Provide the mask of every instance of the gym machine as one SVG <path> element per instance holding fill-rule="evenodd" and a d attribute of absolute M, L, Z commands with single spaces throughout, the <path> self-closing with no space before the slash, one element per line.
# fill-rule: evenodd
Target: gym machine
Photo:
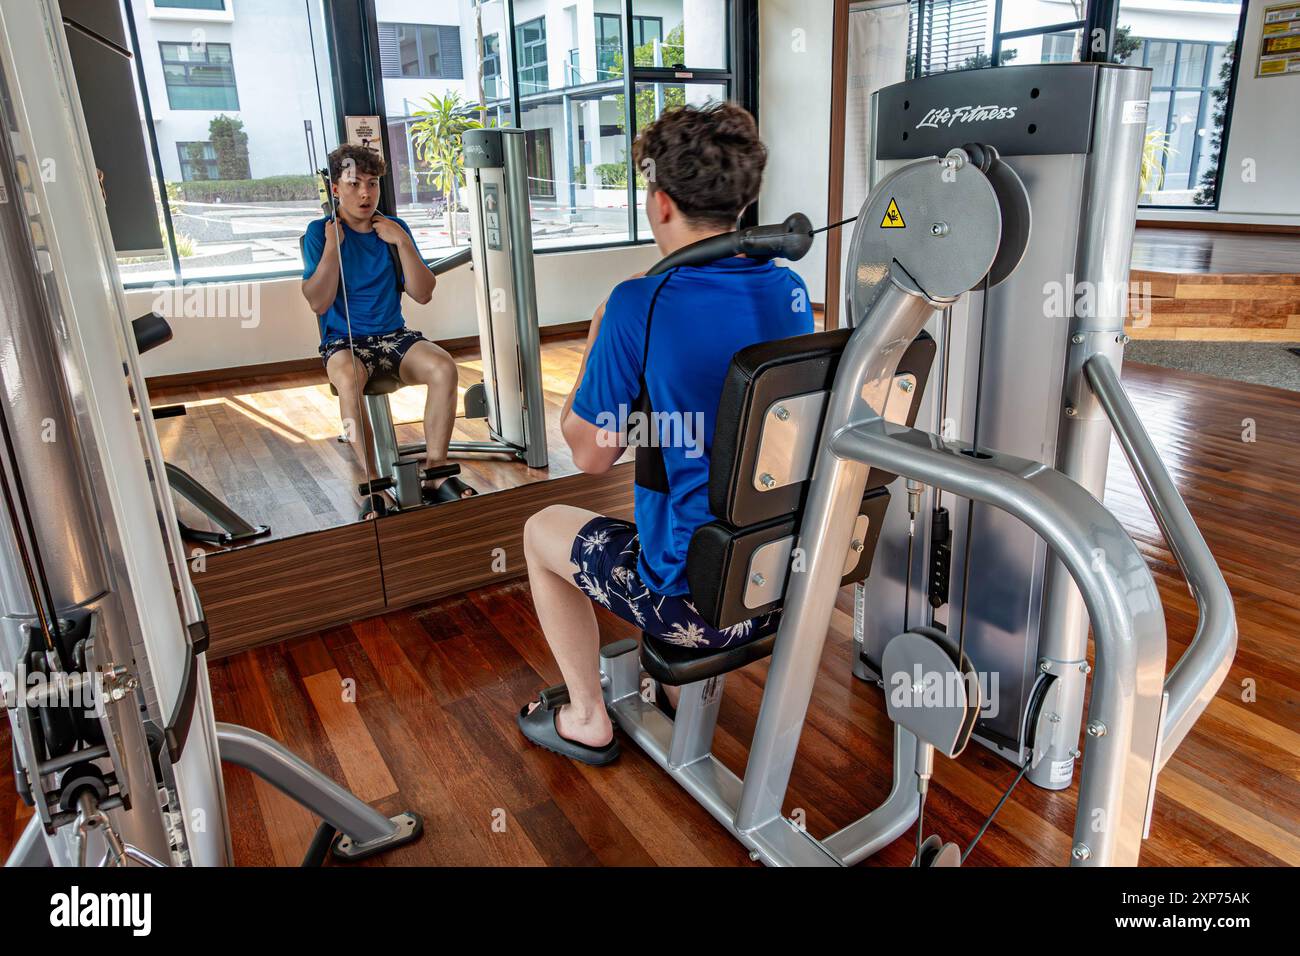
<path fill-rule="evenodd" d="M 177 524 L 184 539 L 222 546 L 242 543 L 270 534 L 269 525 L 250 523 L 190 474 L 171 462 L 164 462 L 167 482 L 171 489 L 199 510 L 214 526 L 213 530 L 193 528 L 178 518 Z M 155 311 L 132 320 L 132 331 L 137 353 L 142 354 L 171 340 L 173 336 L 171 325 Z M 153 420 L 183 416 L 188 413 L 184 404 L 163 405 L 149 408 Z"/>
<path fill-rule="evenodd" d="M 246 728 L 215 722 L 206 666 L 206 627 L 187 566 L 152 417 L 134 415 L 132 393 L 147 407 L 147 393 L 124 300 L 56 0 L 0 0 L 0 212 L 0 332 L 8 347 L 0 396 L 0 686 L 11 729 L 17 787 L 36 812 L 9 856 L 8 865 L 218 865 L 233 862 L 220 763 L 244 766 L 324 819 L 309 857 L 357 859 L 419 839 L 423 824 L 414 812 L 385 817 L 268 737 Z M 59 177 L 42 178 L 42 162 L 56 165 Z"/>
<path fill-rule="evenodd" d="M 720 400 L 709 483 L 711 522 L 694 532 L 686 562 L 692 597 L 708 623 L 724 628 L 783 607 L 777 632 L 739 646 L 704 652 L 680 648 L 647 634 L 601 648 L 603 698 L 617 725 L 763 862 L 770 865 L 851 865 L 884 848 L 918 821 L 937 753 L 954 758 L 965 748 L 983 708 L 983 646 L 944 629 L 945 620 L 904 622 L 901 608 L 880 604 L 885 640 L 876 661 L 894 731 L 893 787 L 881 807 L 821 840 L 781 812 L 839 587 L 866 580 L 855 616 L 877 627 L 871 588 L 877 577 L 902 576 L 885 541 L 934 488 L 977 505 L 1033 538 L 1058 564 L 1092 630 L 1096 651 L 1071 860 L 1074 865 L 1135 865 L 1148 827 L 1157 774 L 1223 682 L 1236 649 L 1235 615 L 1223 578 L 1118 381 L 1121 334 L 1104 323 L 1122 321 L 1113 298 L 1085 316 L 1042 316 L 1042 256 L 1050 256 L 1078 193 L 1049 194 L 1035 213 L 1055 227 L 1030 246 L 1029 211 L 1048 160 L 1004 161 L 998 149 L 969 139 L 995 133 L 1000 116 L 1037 141 L 1000 137 L 1008 151 L 1067 153 L 1064 126 L 1088 116 L 1075 176 L 1089 188 L 1083 214 L 1100 216 L 1106 229 L 1087 239 L 1081 276 L 1093 277 L 1103 262 L 1127 264 L 1144 124 L 1118 119 L 1142 114 L 1150 73 L 1102 65 L 1002 68 L 915 81 L 882 102 L 917 121 L 897 130 L 899 141 L 920 152 L 879 179 L 856 219 L 848 262 L 847 328 L 756 345 L 735 354 Z M 929 376 L 923 326 L 939 326 L 946 373 L 960 355 L 943 320 L 974 292 L 1017 296 L 1045 337 L 1004 343 L 1018 370 L 980 383 L 1005 406 L 1035 408 L 1021 392 L 1021 375 L 1054 372 L 1075 409 L 1060 416 L 1112 427 L 1201 606 L 1202 621 L 1193 642 L 1167 677 L 1165 623 L 1158 589 L 1137 547 L 1065 457 L 1062 467 L 998 448 L 982 429 L 973 438 L 954 438 L 912 425 L 933 422 L 933 402 L 915 400 Z M 739 778 L 710 753 L 726 673 L 769 655 L 771 660 L 745 772 Z M 787 224 L 731 234 L 732 252 L 798 259 L 809 238 Z M 964 103 L 998 104 L 1022 89 L 1026 102 L 1014 109 L 987 106 L 977 126 L 950 133 L 964 140 L 933 155 L 938 138 L 911 143 L 916 130 L 952 129 Z M 1071 677 L 1052 658 L 1035 687 L 1031 712 L 1061 709 Z M 986 587 L 1027 572 L 1014 551 L 991 542 L 983 556 Z M 728 255 L 716 238 L 675 253 L 648 273 Z M 920 843 L 915 866 L 958 865 L 962 853 L 936 836 Z M 642 687 L 642 674 L 682 690 L 674 718 L 665 715 Z M 1032 726 L 1027 747 L 1048 752 L 1056 733 Z M 542 692 L 543 706 L 558 707 L 568 698 L 563 685 Z M 906 488 L 908 509 L 889 508 L 890 484 Z M 1081 681 L 1088 676 L 1082 647 L 1070 662 Z M 942 79 L 932 97 L 917 89 Z M 993 353 L 993 336 L 973 351 Z"/>
<path fill-rule="evenodd" d="M 429 264 L 436 276 L 468 264 L 474 273 L 476 312 L 484 367 L 484 380 L 469 388 L 464 397 L 466 419 L 486 419 L 489 435 L 486 440 L 452 440 L 448 454 L 504 454 L 523 461 L 531 468 L 547 468 L 548 460 L 539 330 L 530 222 L 524 130 L 509 127 L 466 131 L 463 140 L 471 229 L 471 246 Z M 448 465 L 421 473 L 416 457 L 427 450 L 424 442 L 398 443 L 388 397 L 404 384 L 395 376 L 377 376 L 366 383 L 363 393 L 378 476 L 360 487 L 361 494 L 388 493 L 386 509 L 403 510 L 423 504 L 421 480 L 459 472 L 459 465 Z M 328 216 L 332 208 L 327 197 L 324 208 Z M 324 182 L 328 183 L 328 170 L 320 171 Z"/>
<path fill-rule="evenodd" d="M 1161 486 L 1154 449 L 1130 444 L 1136 417 L 1118 381 L 1129 305 L 1129 267 L 1150 72 L 1135 68 L 1089 64 L 1051 64 L 932 75 L 890 86 L 874 95 L 872 113 L 873 183 L 917 158 L 945 153 L 973 138 L 996 149 L 1002 164 L 1025 184 L 1028 202 L 1009 209 L 1002 230 L 1019 236 L 1039 227 L 1014 275 L 992 278 L 931 324 L 941 355 L 937 388 L 921 411 L 927 430 L 1052 466 L 1102 501 L 1113 427 L 1158 517 L 1201 608 L 1199 640 L 1220 650 L 1201 658 L 1212 670 L 1176 669 L 1169 702 L 1173 749 L 1226 674 L 1236 629 L 1228 589 L 1171 485 Z M 1063 564 L 1033 531 L 993 505 L 956 496 L 942 481 L 914 491 L 910 510 L 897 509 L 886 518 L 875 574 L 856 589 L 854 674 L 879 682 L 882 656 L 895 636 L 917 626 L 941 628 L 977 663 L 988 696 L 973 737 L 1026 771 L 1029 782 L 1062 790 L 1074 779 L 1086 687 L 1088 618 L 1083 599 Z M 846 287 L 848 315 L 861 315 L 876 288 L 860 280 Z M 1179 530 L 1190 539 L 1186 552 L 1175 543 Z"/>

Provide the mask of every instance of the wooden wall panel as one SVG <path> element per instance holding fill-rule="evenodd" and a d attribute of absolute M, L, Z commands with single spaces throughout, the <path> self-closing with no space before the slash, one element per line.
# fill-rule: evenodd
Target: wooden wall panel
<path fill-rule="evenodd" d="M 211 638 L 210 657 L 215 658 L 257 645 L 377 613 L 385 608 L 375 524 L 367 522 L 207 555 L 205 571 L 190 571 L 208 620 Z"/>
<path fill-rule="evenodd" d="M 1139 296 L 1130 300 L 1130 312 L 1136 319 L 1129 322 L 1128 331 L 1133 338 L 1166 340 L 1265 341 L 1287 342 L 1300 340 L 1300 274 L 1235 274 L 1167 273 L 1134 269 L 1130 276 L 1135 290 L 1150 295 L 1150 301 L 1144 304 Z"/>
<path fill-rule="evenodd" d="M 619 517 L 631 518 L 633 462 L 626 462 L 599 476 L 580 474 L 519 487 L 504 493 L 489 494 L 385 518 L 377 522 L 380 553 L 388 607 L 394 608 L 507 580 L 526 573 L 522 546 L 523 526 L 528 517 L 549 504 L 564 503 Z M 505 571 L 493 570 L 495 548 L 505 549 Z"/>

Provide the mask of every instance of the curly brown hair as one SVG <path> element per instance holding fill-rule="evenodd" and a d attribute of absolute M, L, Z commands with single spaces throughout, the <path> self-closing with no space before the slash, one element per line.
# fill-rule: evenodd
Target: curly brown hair
<path fill-rule="evenodd" d="M 758 196 L 767 157 L 754 116 L 735 102 L 721 102 L 699 107 L 687 105 L 667 111 L 640 132 L 632 148 L 637 171 L 646 179 L 650 190 L 663 189 L 692 224 L 734 228 L 741 214 Z"/>
<path fill-rule="evenodd" d="M 331 181 L 338 182 L 342 177 L 345 166 L 353 168 L 357 173 L 382 177 L 387 171 L 386 162 L 382 156 L 368 148 L 351 144 L 342 144 L 328 155 L 328 164 Z"/>

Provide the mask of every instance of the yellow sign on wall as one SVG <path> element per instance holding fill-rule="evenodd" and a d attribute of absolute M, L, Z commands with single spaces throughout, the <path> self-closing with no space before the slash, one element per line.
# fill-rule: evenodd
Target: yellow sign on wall
<path fill-rule="evenodd" d="M 1300 3 L 1292 2 L 1264 8 L 1263 24 L 1257 72 L 1257 76 L 1262 77 L 1300 74 Z"/>

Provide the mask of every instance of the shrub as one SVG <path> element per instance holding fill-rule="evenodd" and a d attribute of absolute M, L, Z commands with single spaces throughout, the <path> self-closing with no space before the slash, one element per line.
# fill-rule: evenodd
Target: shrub
<path fill-rule="evenodd" d="M 282 175 L 255 179 L 192 181 L 168 183 L 169 199 L 174 188 L 175 193 L 174 200 L 196 202 L 255 202 L 315 200 L 318 194 L 316 177 L 309 175 Z"/>
<path fill-rule="evenodd" d="M 244 132 L 242 120 L 222 114 L 212 119 L 209 125 L 209 137 L 217 158 L 219 179 L 232 180 L 248 179 L 251 175 L 248 153 L 248 135 Z"/>

